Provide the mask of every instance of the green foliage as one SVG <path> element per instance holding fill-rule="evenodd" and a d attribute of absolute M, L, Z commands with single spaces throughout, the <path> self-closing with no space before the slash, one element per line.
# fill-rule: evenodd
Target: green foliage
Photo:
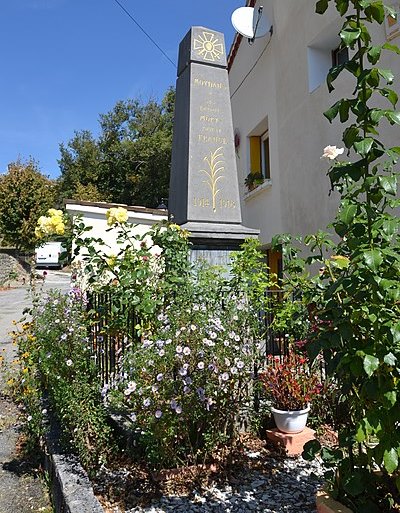
<path fill-rule="evenodd" d="M 73 289 L 68 296 L 59 292 L 53 291 L 43 298 L 36 298 L 32 312 L 33 322 L 25 324 L 14 332 L 14 340 L 18 347 L 19 376 L 8 383 L 15 388 L 17 396 L 24 405 L 27 412 L 27 418 L 24 428 L 32 441 L 38 440 L 42 434 L 44 416 L 47 412 L 43 408 L 42 398 L 47 395 L 52 412 L 59 420 L 65 445 L 77 454 L 85 467 L 91 471 L 103 462 L 111 450 L 110 441 L 110 433 L 101 399 L 97 370 L 91 356 L 87 335 L 84 300 L 79 290 Z"/>
<path fill-rule="evenodd" d="M 400 281 L 400 261 L 399 220 L 393 209 L 397 205 L 398 173 L 395 169 L 400 153 L 400 147 L 385 148 L 378 138 L 378 126 L 384 119 L 392 125 L 399 124 L 400 119 L 396 110 L 398 95 L 390 86 L 394 79 L 393 72 L 376 66 L 383 51 L 400 52 L 393 44 L 373 45 L 368 23 L 384 22 L 385 8 L 381 1 L 359 0 L 336 0 L 335 5 L 340 14 L 346 16 L 340 36 L 343 45 L 354 50 L 351 60 L 331 70 L 327 77 L 328 89 L 333 91 L 335 79 L 345 70 L 354 78 L 354 95 L 336 102 L 324 115 L 332 122 L 337 116 L 347 124 L 342 139 L 349 152 L 350 162 L 334 160 L 329 171 L 332 187 L 340 193 L 341 201 L 337 215 L 332 225 L 340 241 L 334 245 L 328 239 L 317 242 L 313 237 L 304 240 L 311 250 L 311 256 L 302 261 L 298 257 L 298 251 L 291 246 L 286 251 L 291 286 L 302 283 L 307 273 L 307 265 L 318 261 L 322 267 L 320 272 L 304 290 L 316 326 L 308 347 L 313 356 L 321 352 L 324 356 L 329 374 L 338 382 L 339 408 L 346 412 L 339 427 L 339 448 L 334 450 L 322 449 L 314 443 L 305 448 L 309 458 L 318 450 L 328 466 L 327 478 L 332 485 L 334 495 L 356 512 L 394 511 L 400 499 L 399 466 L 400 444 L 398 399 L 400 392 Z M 328 8 L 329 0 L 319 0 L 316 9 L 321 15 Z M 388 100 L 387 108 L 376 108 L 381 98 Z"/>
<path fill-rule="evenodd" d="M 55 197 L 55 189 L 54 182 L 41 174 L 35 162 L 31 160 L 27 162 L 17 161 L 8 165 L 8 172 L 0 177 L 0 232 L 3 238 L 3 242 L 25 251 L 32 251 L 36 245 L 35 228 L 38 218 L 54 205 Z"/>
<path fill-rule="evenodd" d="M 88 131 L 76 132 L 74 137 L 66 144 L 60 144 L 61 157 L 59 161 L 61 172 L 59 183 L 60 199 L 71 198 L 78 200 L 105 201 L 129 204 L 138 204 L 150 207 L 157 207 L 162 197 L 168 197 L 169 177 L 172 146 L 172 133 L 175 92 L 170 88 L 161 103 L 151 100 L 146 103 L 135 100 L 119 101 L 109 113 L 100 115 L 100 123 L 101 133 L 97 139 Z"/>
<path fill-rule="evenodd" d="M 117 370 L 104 388 L 108 403 L 131 423 L 136 443 L 136 456 L 145 458 L 152 467 L 174 466 L 200 462 L 211 457 L 219 447 L 234 444 L 238 439 L 238 422 L 244 411 L 251 410 L 251 376 L 258 357 L 258 347 L 251 341 L 259 335 L 264 324 L 260 313 L 267 308 L 264 292 L 270 285 L 258 241 L 248 241 L 243 250 L 234 255 L 230 273 L 202 262 L 195 265 L 190 264 L 188 234 L 175 224 L 165 223 L 155 226 L 144 235 L 137 235 L 134 228 L 125 222 L 126 218 L 123 210 L 108 212 L 107 217 L 121 250 L 117 255 L 110 256 L 108 248 L 100 245 L 100 241 L 77 236 L 77 253 L 85 261 L 82 276 L 90 290 L 112 293 L 112 311 L 105 329 L 129 338 L 125 329 L 127 316 L 134 306 L 140 340 L 127 338 L 128 347 L 120 359 Z M 97 311 L 90 312 L 94 325 L 98 322 Z"/>

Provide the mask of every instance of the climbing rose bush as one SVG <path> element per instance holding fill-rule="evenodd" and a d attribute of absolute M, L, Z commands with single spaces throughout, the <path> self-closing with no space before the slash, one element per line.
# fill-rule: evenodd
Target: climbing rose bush
<path fill-rule="evenodd" d="M 59 210 L 53 208 L 48 210 L 48 216 L 41 216 L 38 221 L 37 225 L 35 229 L 35 235 L 38 239 L 42 239 L 46 236 L 54 234 L 57 235 L 64 235 L 66 227 L 63 211 Z"/>

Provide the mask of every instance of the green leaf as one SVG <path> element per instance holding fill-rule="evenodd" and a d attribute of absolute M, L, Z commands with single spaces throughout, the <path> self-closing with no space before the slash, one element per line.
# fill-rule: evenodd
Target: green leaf
<path fill-rule="evenodd" d="M 331 107 L 326 111 L 323 114 L 331 123 L 333 120 L 337 115 L 339 111 L 340 105 L 341 107 L 342 100 L 340 100 L 337 102 Z"/>
<path fill-rule="evenodd" d="M 391 407 L 395 406 L 397 402 L 397 395 L 396 391 L 389 391 L 384 394 L 385 399 L 387 400 Z"/>
<path fill-rule="evenodd" d="M 397 452 L 395 448 L 390 448 L 392 449 L 386 450 L 384 451 L 383 462 L 384 462 L 384 466 L 386 470 L 389 474 L 391 474 L 396 471 L 399 462 L 398 460 L 398 456 Z"/>
<path fill-rule="evenodd" d="M 376 124 L 379 123 L 380 119 L 385 116 L 386 116 L 387 112 L 386 110 L 380 109 L 372 109 L 370 113 L 370 117 L 372 122 Z"/>
<path fill-rule="evenodd" d="M 340 36 L 342 40 L 347 47 L 353 47 L 356 41 L 360 38 L 361 34 L 361 29 L 358 27 L 353 28 L 349 27 L 347 27 L 340 32 Z"/>
<path fill-rule="evenodd" d="M 343 15 L 346 14 L 347 11 L 349 6 L 349 0 L 335 0 L 336 8 L 341 16 L 345 16 Z"/>
<path fill-rule="evenodd" d="M 374 142 L 374 139 L 370 138 L 366 138 L 362 140 L 354 143 L 354 147 L 357 153 L 364 157 L 371 151 L 372 146 Z"/>
<path fill-rule="evenodd" d="M 374 250 L 369 250 L 364 252 L 363 256 L 366 264 L 371 270 L 376 271 L 382 263 L 383 259 L 381 252 L 377 249 L 372 249 Z"/>
<path fill-rule="evenodd" d="M 397 193 L 397 177 L 398 176 L 395 175 L 391 176 L 380 176 L 379 179 L 380 184 L 385 191 L 386 192 L 391 195 L 395 196 Z"/>
<path fill-rule="evenodd" d="M 393 82 L 394 78 L 394 76 L 391 70 L 387 70 L 381 69 L 379 67 L 378 71 L 379 75 L 387 81 L 387 83 L 391 84 Z"/>
<path fill-rule="evenodd" d="M 377 23 L 381 24 L 384 22 L 385 18 L 385 12 L 384 8 L 382 4 L 377 2 L 372 3 L 370 6 L 366 11 L 367 15 L 371 15 L 372 17 Z"/>
<path fill-rule="evenodd" d="M 341 221 L 347 225 L 349 225 L 352 221 L 357 212 L 357 205 L 353 204 L 349 204 L 349 205 L 344 206 L 340 213 L 339 218 Z"/>
<path fill-rule="evenodd" d="M 387 111 L 386 116 L 390 123 L 393 124 L 400 124 L 400 112 L 398 111 Z"/>
<path fill-rule="evenodd" d="M 397 324 L 390 329 L 391 334 L 393 339 L 393 343 L 396 344 L 400 343 L 400 322 L 397 323 Z"/>
<path fill-rule="evenodd" d="M 368 61 L 372 63 L 372 64 L 376 64 L 380 57 L 382 47 L 380 46 L 371 46 L 367 53 L 367 55 Z"/>
<path fill-rule="evenodd" d="M 387 88 L 383 88 L 379 90 L 379 92 L 382 96 L 387 98 L 395 109 L 398 99 L 398 94 L 392 89 Z"/>
<path fill-rule="evenodd" d="M 386 43 L 381 47 L 387 50 L 391 51 L 399 55 L 400 55 L 400 50 L 398 46 L 388 43 Z"/>
<path fill-rule="evenodd" d="M 372 376 L 372 375 L 379 366 L 379 359 L 371 355 L 365 355 L 363 361 L 363 366 L 366 373 L 369 377 Z"/>
<path fill-rule="evenodd" d="M 351 148 L 357 139 L 359 132 L 360 128 L 352 126 L 347 128 L 346 128 L 343 134 L 343 141 L 345 145 L 347 148 Z"/>
<path fill-rule="evenodd" d="M 304 460 L 310 461 L 314 459 L 319 451 L 321 450 L 321 444 L 315 439 L 308 441 L 304 446 L 302 456 Z"/>
<path fill-rule="evenodd" d="M 316 13 L 321 14 L 322 14 L 327 10 L 328 6 L 329 0 L 318 0 L 316 4 Z"/>

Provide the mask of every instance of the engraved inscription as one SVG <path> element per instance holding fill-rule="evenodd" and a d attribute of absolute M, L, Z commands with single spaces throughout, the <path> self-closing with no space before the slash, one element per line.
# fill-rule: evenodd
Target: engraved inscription
<path fill-rule="evenodd" d="M 196 207 L 205 208 L 210 206 L 210 202 L 209 198 L 199 197 L 193 197 L 193 205 Z"/>
<path fill-rule="evenodd" d="M 200 172 L 204 173 L 207 178 L 203 182 L 209 186 L 211 193 L 212 203 L 212 207 L 214 213 L 217 209 L 217 197 L 221 190 L 218 187 L 218 182 L 224 178 L 223 174 L 224 170 L 223 161 L 224 157 L 223 152 L 223 148 L 219 147 L 213 152 L 211 152 L 209 156 L 204 157 L 204 161 L 207 165 L 207 169 L 201 169 Z"/>

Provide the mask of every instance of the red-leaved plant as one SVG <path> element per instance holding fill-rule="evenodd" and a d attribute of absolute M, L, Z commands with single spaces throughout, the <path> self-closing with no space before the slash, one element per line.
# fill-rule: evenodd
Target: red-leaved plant
<path fill-rule="evenodd" d="M 321 387 L 318 376 L 313 369 L 306 357 L 291 350 L 288 355 L 284 356 L 281 360 L 271 355 L 268 356 L 267 361 L 266 370 L 260 374 L 260 379 L 268 395 L 272 398 L 273 406 L 279 410 L 290 411 L 296 411 L 304 409 L 320 391 Z"/>

